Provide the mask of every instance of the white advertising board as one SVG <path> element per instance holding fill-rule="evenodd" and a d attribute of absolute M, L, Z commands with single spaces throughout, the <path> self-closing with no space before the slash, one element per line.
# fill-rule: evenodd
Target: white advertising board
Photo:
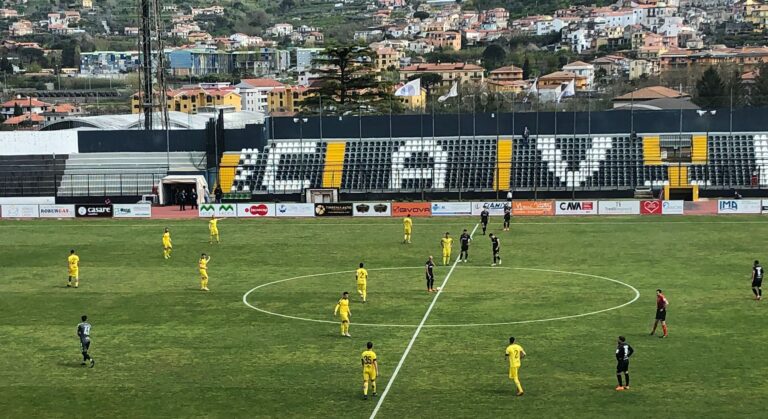
<path fill-rule="evenodd" d="M 2 218 L 39 218 L 39 209 L 38 205 L 25 205 L 27 204 L 17 205 L 12 204 L 8 205 L 2 205 L 2 208 L 0 209 Z"/>
<path fill-rule="evenodd" d="M 152 213 L 151 204 L 113 204 L 113 217 L 118 218 L 150 218 Z"/>
<path fill-rule="evenodd" d="M 468 202 L 433 202 L 431 205 L 431 212 L 433 216 L 449 216 L 472 215 L 472 203 Z"/>
<path fill-rule="evenodd" d="M 276 211 L 276 215 L 279 217 L 315 217 L 315 205 L 312 203 L 275 203 Z"/>
<path fill-rule="evenodd" d="M 556 201 L 555 206 L 555 215 L 598 215 L 598 205 L 596 201 Z"/>
<path fill-rule="evenodd" d="M 75 205 L 39 205 L 39 216 L 42 218 L 75 218 Z"/>
<path fill-rule="evenodd" d="M 487 201 L 483 202 L 471 202 L 471 215 L 479 215 L 485 207 L 489 210 L 489 215 L 493 216 L 495 215 L 500 216 L 504 215 L 504 207 L 511 204 L 509 202 L 503 201 Z"/>
<path fill-rule="evenodd" d="M 391 202 L 365 202 L 363 203 L 353 203 L 353 216 L 372 217 L 382 217 L 391 216 Z"/>
<path fill-rule="evenodd" d="M 14 204 L 19 205 L 55 205 L 55 197 L 0 197 L 0 205 L 10 205 Z"/>
<path fill-rule="evenodd" d="M 662 215 L 684 215 L 684 201 L 680 200 L 673 200 L 671 201 L 663 201 L 662 206 Z"/>
<path fill-rule="evenodd" d="M 237 213 L 236 204 L 203 204 L 199 206 L 199 217 L 210 217 L 214 216 L 224 218 L 237 217 Z"/>
<path fill-rule="evenodd" d="M 244 218 L 250 218 L 273 217 L 275 216 L 275 203 L 248 203 L 246 204 L 237 204 L 237 216 Z"/>
<path fill-rule="evenodd" d="M 640 215 L 640 201 L 627 201 L 599 201 L 598 206 L 598 213 L 601 215 Z"/>
<path fill-rule="evenodd" d="M 743 200 L 718 200 L 718 214 L 760 214 L 762 211 L 762 204 L 761 200 L 741 199 Z"/>

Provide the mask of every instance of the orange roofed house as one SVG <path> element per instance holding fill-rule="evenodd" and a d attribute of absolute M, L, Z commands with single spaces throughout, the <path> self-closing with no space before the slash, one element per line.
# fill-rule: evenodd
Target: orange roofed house
<path fill-rule="evenodd" d="M 205 84 L 186 86 L 176 90 L 168 90 L 166 99 L 169 112 L 172 111 L 194 114 L 201 112 L 210 112 L 219 109 L 223 109 L 230 112 L 238 112 L 242 111 L 241 97 L 236 88 L 231 86 L 209 86 Z M 141 101 L 138 93 L 132 96 L 132 113 L 142 113 Z"/>
<path fill-rule="evenodd" d="M 400 70 L 400 75 L 401 81 L 407 82 L 413 76 L 417 77 L 424 74 L 431 73 L 439 74 L 442 78 L 442 82 L 437 87 L 448 87 L 452 85 L 454 81 L 459 81 L 463 83 L 469 82 L 480 83 L 484 82 L 484 69 L 478 65 L 462 63 L 439 63 L 437 64 L 417 64 L 404 67 Z"/>

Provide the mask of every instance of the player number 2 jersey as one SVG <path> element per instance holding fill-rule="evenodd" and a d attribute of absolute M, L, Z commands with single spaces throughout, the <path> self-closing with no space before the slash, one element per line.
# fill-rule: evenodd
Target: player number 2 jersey
<path fill-rule="evenodd" d="M 364 284 L 367 282 L 368 274 L 367 270 L 363 268 L 359 268 L 356 272 L 356 277 L 358 285 L 359 284 Z"/>
<path fill-rule="evenodd" d="M 521 363 L 521 355 L 524 351 L 522 347 L 516 343 L 509 345 L 506 349 L 506 353 L 509 358 L 510 367 L 520 367 Z"/>

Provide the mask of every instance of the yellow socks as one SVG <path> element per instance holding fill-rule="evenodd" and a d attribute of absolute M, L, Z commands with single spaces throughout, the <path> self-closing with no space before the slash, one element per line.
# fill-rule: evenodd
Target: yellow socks
<path fill-rule="evenodd" d="M 367 381 L 365 381 L 363 387 L 363 391 L 364 395 L 366 395 L 368 394 L 368 390 L 369 384 Z"/>
<path fill-rule="evenodd" d="M 376 382 L 374 381 L 373 380 L 371 384 L 372 386 L 372 390 L 374 394 L 377 392 L 376 387 Z"/>
<path fill-rule="evenodd" d="M 518 391 L 518 392 L 522 393 L 523 392 L 523 388 L 522 387 L 519 379 L 515 378 L 513 380 Z"/>

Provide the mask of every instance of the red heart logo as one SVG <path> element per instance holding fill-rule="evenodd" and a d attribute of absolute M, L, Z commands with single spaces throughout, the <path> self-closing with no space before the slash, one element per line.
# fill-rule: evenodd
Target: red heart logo
<path fill-rule="evenodd" d="M 659 201 L 653 200 L 655 201 L 643 201 L 642 205 L 646 213 L 651 214 L 657 214 L 661 212 L 661 204 Z"/>

